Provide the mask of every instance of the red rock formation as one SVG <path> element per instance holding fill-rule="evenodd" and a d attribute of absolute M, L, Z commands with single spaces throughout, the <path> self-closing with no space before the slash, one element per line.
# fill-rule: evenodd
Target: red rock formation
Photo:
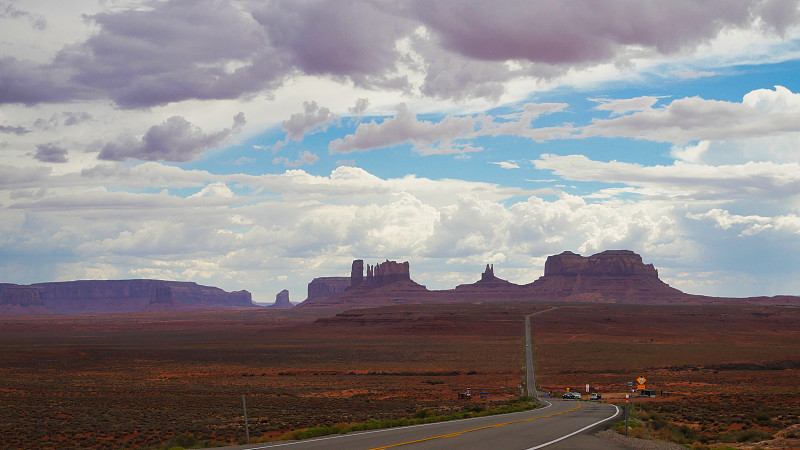
<path fill-rule="evenodd" d="M 191 282 L 177 282 L 157 280 L 143 280 L 86 280 L 66 282 L 39 283 L 31 286 L 42 290 L 44 306 L 53 313 L 64 314 L 129 312 L 135 311 L 171 309 L 179 310 L 200 309 L 224 309 L 253 307 L 250 293 L 246 291 L 227 292 L 215 287 L 204 286 Z M 162 305 L 157 307 L 150 306 L 155 305 Z"/>
<path fill-rule="evenodd" d="M 295 305 L 290 302 L 289 297 L 289 291 L 285 289 L 276 295 L 276 299 L 274 304 L 267 306 L 267 308 L 280 309 L 292 309 Z"/>
<path fill-rule="evenodd" d="M 16 305 L 23 306 L 44 306 L 44 299 L 42 289 L 28 286 L 6 284 L 0 287 L 0 304 Z"/>
<path fill-rule="evenodd" d="M 364 284 L 373 287 L 380 286 L 400 281 L 411 281 L 408 261 L 401 263 L 387 260 L 375 266 L 367 266 L 367 276 Z"/>
<path fill-rule="evenodd" d="M 352 274 L 351 277 L 322 277 L 314 278 L 311 283 L 308 284 L 308 292 L 307 299 L 323 299 L 331 297 L 342 292 L 352 284 Z M 363 266 L 361 278 L 363 282 Z"/>
<path fill-rule="evenodd" d="M 173 298 L 171 288 L 168 286 L 159 286 L 152 292 L 150 300 L 150 305 L 157 304 L 173 304 Z"/>
<path fill-rule="evenodd" d="M 28 286 L 23 286 L 11 284 L 0 284 L 0 315 L 40 314 L 46 314 L 50 312 L 44 305 L 43 291 L 41 289 Z"/>
<path fill-rule="evenodd" d="M 493 265 L 487 264 L 485 270 L 482 274 L 480 280 L 474 283 L 458 285 L 453 292 L 464 301 L 472 300 L 474 302 L 499 301 L 508 300 L 506 301 L 519 300 L 523 293 L 522 287 L 508 281 L 495 276 Z"/>
<path fill-rule="evenodd" d="M 364 278 L 364 267 L 363 260 L 354 260 L 351 268 L 350 285 L 354 286 L 358 285 L 362 283 Z M 310 291 L 309 293 L 309 299 L 311 296 Z"/>
<path fill-rule="evenodd" d="M 367 265 L 366 278 L 363 272 L 363 260 L 354 260 L 351 268 L 350 285 L 342 292 L 330 297 L 312 297 L 309 290 L 309 298 L 297 307 L 330 306 L 357 305 L 376 305 L 420 302 L 433 295 L 424 287 L 411 280 L 408 262 L 400 263 L 388 260 L 376 265 Z"/>
<path fill-rule="evenodd" d="M 613 302 L 655 302 L 688 300 L 688 295 L 667 285 L 659 279 L 657 271 L 652 264 L 644 264 L 640 255 L 628 250 L 609 250 L 588 257 L 584 257 L 571 252 L 564 252 L 558 255 L 549 256 L 545 264 L 545 275 L 532 283 L 525 286 L 526 295 L 533 298 L 544 299 L 562 299 L 574 301 Z"/>

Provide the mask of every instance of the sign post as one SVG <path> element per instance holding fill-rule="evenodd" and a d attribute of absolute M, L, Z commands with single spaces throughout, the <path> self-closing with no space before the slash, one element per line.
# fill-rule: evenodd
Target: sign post
<path fill-rule="evenodd" d="M 242 395 L 242 400 L 244 413 L 244 417 L 246 430 L 246 441 L 248 445 L 249 443 L 249 428 L 247 414 L 246 406 L 245 395 Z"/>
<path fill-rule="evenodd" d="M 629 417 L 628 411 L 630 402 L 629 395 L 631 394 L 625 394 L 625 435 L 627 438 L 628 434 L 628 415 Z"/>

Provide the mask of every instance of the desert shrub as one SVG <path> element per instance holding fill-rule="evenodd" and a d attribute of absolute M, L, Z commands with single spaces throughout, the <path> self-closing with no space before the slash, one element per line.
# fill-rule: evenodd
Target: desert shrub
<path fill-rule="evenodd" d="M 694 441 L 696 437 L 696 432 L 691 428 L 685 425 L 681 425 L 673 430 L 672 436 L 672 440 L 680 444 L 686 444 L 690 443 Z"/>
<path fill-rule="evenodd" d="M 740 443 L 749 442 L 757 442 L 772 439 L 772 435 L 760 429 L 745 429 L 737 431 L 723 434 L 719 436 L 719 442 L 732 443 L 736 442 Z"/>
<path fill-rule="evenodd" d="M 430 411 L 425 409 L 421 409 L 416 412 L 413 417 L 419 419 L 423 419 L 433 415 L 433 411 Z"/>

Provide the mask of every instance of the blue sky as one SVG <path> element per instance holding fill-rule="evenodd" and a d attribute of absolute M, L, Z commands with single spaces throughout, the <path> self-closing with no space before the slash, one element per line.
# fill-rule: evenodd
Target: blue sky
<path fill-rule="evenodd" d="M 797 0 L 558 2 L 402 1 L 98 1 L 58 2 L 42 0 L 0 2 L 0 281 L 18 283 L 81 279 L 160 278 L 249 290 L 257 302 L 269 302 L 284 288 L 295 303 L 305 298 L 307 283 L 317 276 L 347 276 L 352 259 L 410 261 L 413 279 L 437 290 L 476 280 L 486 263 L 494 263 L 497 276 L 525 284 L 542 275 L 546 256 L 570 250 L 587 256 L 608 249 L 631 249 L 656 266 L 662 279 L 685 292 L 723 296 L 800 294 L 800 17 Z"/>

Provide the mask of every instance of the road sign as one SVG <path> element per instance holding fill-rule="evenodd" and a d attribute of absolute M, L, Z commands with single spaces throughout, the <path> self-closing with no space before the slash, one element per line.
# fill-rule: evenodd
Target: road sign
<path fill-rule="evenodd" d="M 641 376 L 636 380 L 638 384 L 645 384 L 646 380 L 647 381 L 645 377 L 643 376 Z"/>

